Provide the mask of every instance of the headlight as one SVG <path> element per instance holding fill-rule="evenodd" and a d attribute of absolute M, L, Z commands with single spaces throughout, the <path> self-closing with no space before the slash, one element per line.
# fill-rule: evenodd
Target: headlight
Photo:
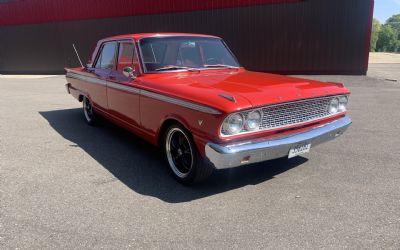
<path fill-rule="evenodd" d="M 262 118 L 260 111 L 256 110 L 257 111 L 253 111 L 248 114 L 247 117 L 245 124 L 245 129 L 250 130 L 248 131 L 253 131 L 259 129 L 261 121 L 261 116 Z"/>
<path fill-rule="evenodd" d="M 330 114 L 334 114 L 338 112 L 339 108 L 339 99 L 337 98 L 333 98 L 330 102 L 329 106 L 328 111 Z"/>
<path fill-rule="evenodd" d="M 231 135 L 235 135 L 241 133 L 249 132 L 258 130 L 262 121 L 262 114 L 260 110 L 252 110 L 254 111 L 233 114 L 229 116 L 225 119 L 221 128 L 221 134 L 226 136 Z"/>
<path fill-rule="evenodd" d="M 240 114 L 234 114 L 225 119 L 222 130 L 224 131 L 222 132 L 228 135 L 233 135 L 238 133 L 243 129 L 244 121 L 243 116 Z"/>
<path fill-rule="evenodd" d="M 339 112 L 345 112 L 347 110 L 347 106 L 348 100 L 347 96 L 343 96 L 339 97 L 339 104 L 338 108 Z"/>

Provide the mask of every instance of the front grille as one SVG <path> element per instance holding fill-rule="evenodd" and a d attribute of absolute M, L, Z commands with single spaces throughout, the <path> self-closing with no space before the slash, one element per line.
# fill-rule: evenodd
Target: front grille
<path fill-rule="evenodd" d="M 262 122 L 260 126 L 260 130 L 279 128 L 300 124 L 313 121 L 319 119 L 327 117 L 331 115 L 328 111 L 330 100 L 335 97 L 325 97 L 313 99 L 309 99 L 293 102 L 280 104 L 269 106 L 262 108 L 263 116 Z"/>
<path fill-rule="evenodd" d="M 259 110 L 262 114 L 262 121 L 258 131 L 285 128 L 311 122 L 339 114 L 337 113 L 332 114 L 328 112 L 330 103 L 333 98 L 337 98 L 340 96 L 331 96 L 327 97 L 322 97 L 278 104 L 270 105 L 263 107 L 246 111 L 240 112 L 246 120 L 249 114 L 254 110 Z M 251 133 L 255 131 L 247 131 L 244 126 L 240 134 Z M 222 125 L 221 130 L 221 134 L 226 137 L 227 134 Z"/>

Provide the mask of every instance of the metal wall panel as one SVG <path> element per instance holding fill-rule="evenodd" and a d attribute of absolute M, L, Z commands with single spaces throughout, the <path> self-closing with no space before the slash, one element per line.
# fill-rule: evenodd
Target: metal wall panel
<path fill-rule="evenodd" d="M 88 58 L 96 42 L 101 38 L 119 34 L 149 32 L 184 32 L 212 34 L 223 37 L 236 55 L 243 66 L 251 70 L 269 72 L 308 74 L 366 74 L 368 57 L 367 50 L 369 43 L 371 5 L 373 0 L 308 0 L 300 3 L 255 6 L 162 14 L 62 22 L 42 24 L 7 26 L 0 27 L 0 73 L 63 73 L 63 67 L 78 66 L 71 44 L 76 44 L 83 58 Z"/>
<path fill-rule="evenodd" d="M 9 25 L 26 24 L 41 23 L 61 21 L 82 20 L 105 18 L 115 17 L 160 14 L 179 12 L 203 10 L 212 10 L 216 9 L 249 6 L 253 6 L 267 4 L 275 4 L 299 2 L 304 0 L 208 0 L 111 0 L 85 0 L 81 1 L 75 0 L 26 0 L 22 1 L 16 0 L 10 0 L 9 4 L 0 2 L 0 25 Z"/>

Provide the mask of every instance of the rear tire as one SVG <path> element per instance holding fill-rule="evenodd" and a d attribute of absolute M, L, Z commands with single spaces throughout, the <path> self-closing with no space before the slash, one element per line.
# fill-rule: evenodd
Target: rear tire
<path fill-rule="evenodd" d="M 97 118 L 95 113 L 91 102 L 89 98 L 85 97 L 84 96 L 82 101 L 83 105 L 83 110 L 84 116 L 86 121 L 89 125 L 94 126 L 97 124 Z"/>
<path fill-rule="evenodd" d="M 172 174 L 177 181 L 185 185 L 189 185 L 202 182 L 208 178 L 213 172 L 214 168 L 210 165 L 206 163 L 199 153 L 190 134 L 183 126 L 176 124 L 169 126 L 163 137 L 163 144 L 164 153 Z"/>

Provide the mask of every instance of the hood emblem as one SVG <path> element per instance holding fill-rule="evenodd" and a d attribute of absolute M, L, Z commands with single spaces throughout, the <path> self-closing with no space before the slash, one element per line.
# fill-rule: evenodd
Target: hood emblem
<path fill-rule="evenodd" d="M 203 124 L 203 120 L 198 120 L 198 124 L 201 126 Z"/>
<path fill-rule="evenodd" d="M 235 98 L 233 96 L 222 93 L 220 94 L 219 95 L 219 96 L 232 102 L 236 102 Z"/>

